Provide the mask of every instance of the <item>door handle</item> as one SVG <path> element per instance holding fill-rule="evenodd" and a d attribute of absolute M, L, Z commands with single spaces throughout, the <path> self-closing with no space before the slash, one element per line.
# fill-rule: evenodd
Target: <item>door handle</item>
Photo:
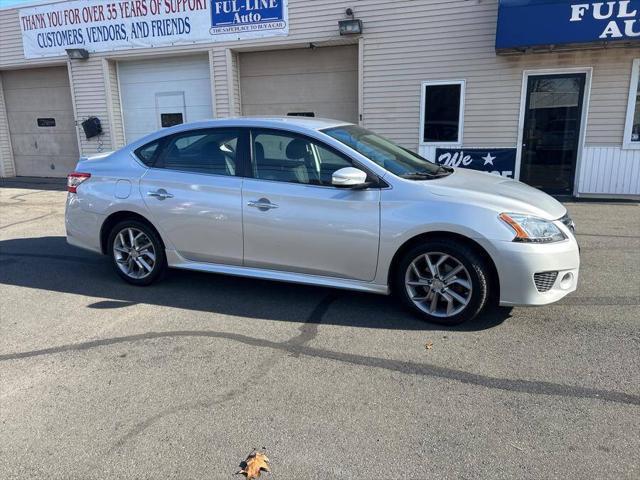
<path fill-rule="evenodd" d="M 147 192 L 147 196 L 156 198 L 159 200 L 164 200 L 169 198 L 173 198 L 173 195 L 167 192 L 167 191 L 163 189 L 159 189 L 156 191 L 151 191 Z"/>
<path fill-rule="evenodd" d="M 253 201 L 248 201 L 247 205 L 254 208 L 258 208 L 261 211 L 267 211 L 271 209 L 275 209 L 278 208 L 278 204 L 272 203 L 267 199 L 265 198 L 261 198 L 261 199 Z"/>

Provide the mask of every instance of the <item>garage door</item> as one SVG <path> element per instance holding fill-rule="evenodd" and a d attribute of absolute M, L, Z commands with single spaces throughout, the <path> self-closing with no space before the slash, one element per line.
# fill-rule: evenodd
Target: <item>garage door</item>
<path fill-rule="evenodd" d="M 358 52 L 356 46 L 342 46 L 310 49 L 282 50 L 244 53 L 240 54 L 240 65 L 242 109 L 244 115 L 253 116 L 263 116 L 268 115 L 283 116 L 292 114 L 331 118 L 357 123 L 358 109 Z"/>
<path fill-rule="evenodd" d="M 17 176 L 63 177 L 73 170 L 79 158 L 78 148 L 68 74 L 66 67 L 50 67 L 43 68 L 2 72 L 2 76 L 10 134 Z"/>
<path fill-rule="evenodd" d="M 196 56 L 155 59 L 117 63 L 126 141 L 130 142 L 161 128 L 187 122 L 212 118 L 211 83 L 207 56 Z"/>

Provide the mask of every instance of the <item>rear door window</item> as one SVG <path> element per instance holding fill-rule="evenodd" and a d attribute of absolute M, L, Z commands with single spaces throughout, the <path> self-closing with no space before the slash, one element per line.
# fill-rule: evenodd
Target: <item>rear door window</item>
<path fill-rule="evenodd" d="M 234 176 L 238 173 L 239 161 L 238 149 L 241 129 L 207 129 L 179 133 L 170 137 L 167 141 L 158 157 L 155 167 L 171 170 L 217 175 Z"/>

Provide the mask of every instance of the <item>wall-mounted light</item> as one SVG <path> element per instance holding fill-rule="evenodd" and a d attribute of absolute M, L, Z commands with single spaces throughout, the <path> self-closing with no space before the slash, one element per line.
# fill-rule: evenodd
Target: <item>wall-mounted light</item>
<path fill-rule="evenodd" d="M 80 60 L 84 60 L 89 58 L 89 53 L 86 49 L 76 48 L 72 48 L 70 49 L 66 49 L 66 52 L 69 58 L 72 59 Z"/>
<path fill-rule="evenodd" d="M 351 8 L 347 8 L 345 12 L 347 16 L 352 18 L 345 20 L 341 20 L 338 22 L 340 35 L 354 35 L 361 34 L 363 30 L 363 25 L 361 20 L 354 17 L 354 13 Z"/>

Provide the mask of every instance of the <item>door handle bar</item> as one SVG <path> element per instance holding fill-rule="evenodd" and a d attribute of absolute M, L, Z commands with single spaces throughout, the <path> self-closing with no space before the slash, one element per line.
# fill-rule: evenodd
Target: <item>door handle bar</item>
<path fill-rule="evenodd" d="M 278 208 L 278 205 L 267 201 L 261 200 L 257 200 L 259 201 L 249 201 L 247 204 L 248 206 L 260 209 L 260 210 L 265 211 L 270 209 L 274 209 Z"/>
<path fill-rule="evenodd" d="M 157 191 L 151 191 L 147 192 L 147 196 L 153 197 L 162 200 L 170 198 L 173 198 L 173 195 L 169 193 L 162 189 L 161 189 Z"/>

